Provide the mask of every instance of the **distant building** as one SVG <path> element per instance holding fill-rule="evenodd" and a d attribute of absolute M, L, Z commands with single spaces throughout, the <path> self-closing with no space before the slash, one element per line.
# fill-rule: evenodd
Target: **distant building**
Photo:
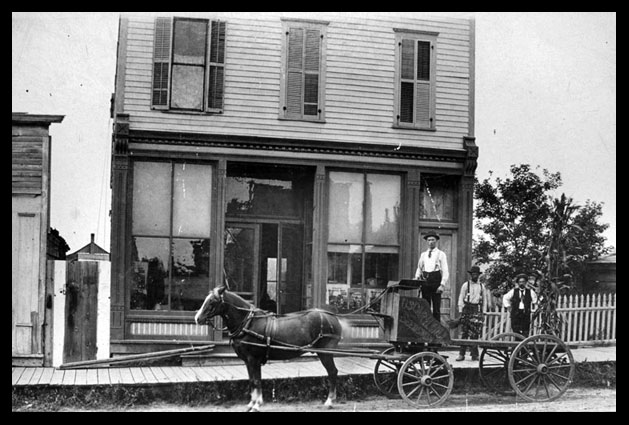
<path fill-rule="evenodd" d="M 66 254 L 70 249 L 63 237 L 61 237 L 57 229 L 51 228 L 47 236 L 47 250 L 46 252 L 48 260 L 66 260 Z"/>
<path fill-rule="evenodd" d="M 91 242 L 75 252 L 68 255 L 67 258 L 68 261 L 109 261 L 110 257 L 109 253 L 99 246 L 94 242 L 94 233 L 91 233 Z"/>
<path fill-rule="evenodd" d="M 584 281 L 584 292 L 616 292 L 616 252 L 609 255 L 601 257 L 596 260 L 587 263 Z"/>
<path fill-rule="evenodd" d="M 51 288 L 47 288 L 46 269 L 48 232 L 50 227 L 50 166 L 51 138 L 49 134 L 50 123 L 60 123 L 65 116 L 59 115 L 34 115 L 26 113 L 12 113 L 12 361 L 13 365 L 41 366 L 49 363 L 51 354 L 49 321 L 44 317 L 51 312 L 44 307 L 52 293 Z"/>

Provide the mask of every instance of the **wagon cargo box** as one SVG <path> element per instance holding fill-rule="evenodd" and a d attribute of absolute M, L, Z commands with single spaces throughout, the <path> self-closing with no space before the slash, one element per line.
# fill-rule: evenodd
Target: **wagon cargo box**
<path fill-rule="evenodd" d="M 386 340 L 392 343 L 399 342 L 408 342 L 438 344 L 447 344 L 451 343 L 449 330 L 433 317 L 430 307 L 427 301 L 422 298 L 402 294 L 394 287 L 388 289 L 383 298 L 381 304 L 381 313 L 391 317 L 393 319 L 385 321 L 384 334 Z"/>

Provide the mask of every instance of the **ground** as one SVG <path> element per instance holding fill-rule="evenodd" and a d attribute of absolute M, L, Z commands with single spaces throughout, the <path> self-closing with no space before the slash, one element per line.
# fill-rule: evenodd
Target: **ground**
<path fill-rule="evenodd" d="M 588 388 L 578 387 L 570 388 L 557 400 L 544 403 L 529 403 L 516 400 L 514 395 L 497 396 L 492 393 L 475 391 L 469 394 L 462 392 L 453 392 L 441 407 L 430 409 L 421 409 L 421 411 L 438 412 L 602 412 L 616 412 L 616 388 Z M 262 407 L 262 412 L 405 412 L 419 411 L 406 402 L 400 399 L 391 400 L 380 396 L 369 396 L 359 400 L 350 400 L 340 401 L 330 410 L 323 407 L 323 400 L 298 402 L 274 402 L 268 399 Z M 80 412 L 86 411 L 149 412 L 243 412 L 246 407 L 244 403 L 233 403 L 186 405 L 181 405 L 159 402 L 155 402 L 147 405 L 124 407 L 113 406 L 87 409 L 65 407 L 58 410 Z M 27 405 L 13 411 L 33 411 Z"/>

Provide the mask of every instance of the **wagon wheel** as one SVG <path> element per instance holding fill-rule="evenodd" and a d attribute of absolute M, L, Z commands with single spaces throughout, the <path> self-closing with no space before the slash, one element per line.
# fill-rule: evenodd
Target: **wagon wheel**
<path fill-rule="evenodd" d="M 375 365 L 374 372 L 374 382 L 379 391 L 389 398 L 399 398 L 400 394 L 397 390 L 397 375 L 403 363 L 403 360 L 384 359 L 378 359 Z M 380 354 L 385 355 L 395 354 L 396 350 L 394 346 L 385 350 Z"/>
<path fill-rule="evenodd" d="M 452 367 L 443 357 L 436 353 L 432 352 L 421 352 L 413 355 L 405 361 L 400 370 L 398 375 L 397 382 L 398 391 L 405 400 L 419 407 L 434 407 L 439 405 L 444 402 L 452 391 L 454 379 Z"/>
<path fill-rule="evenodd" d="M 513 347 L 502 347 L 498 348 L 490 347 L 483 347 L 479 360 L 479 376 L 481 381 L 488 389 L 496 391 L 502 391 L 506 388 L 509 388 L 508 371 L 508 364 Z M 496 335 L 489 340 L 494 341 L 521 341 L 525 339 L 523 335 L 516 333 L 507 332 Z"/>
<path fill-rule="evenodd" d="M 561 339 L 551 335 L 542 334 L 529 337 L 520 343 L 513 351 L 508 367 L 509 382 L 518 395 L 529 401 L 551 401 L 561 396 L 572 382 L 575 372 L 575 363 L 571 351 Z"/>

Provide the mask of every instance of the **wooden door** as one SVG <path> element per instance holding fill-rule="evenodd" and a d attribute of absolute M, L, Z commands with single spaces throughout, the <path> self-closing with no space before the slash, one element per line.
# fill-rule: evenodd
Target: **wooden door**
<path fill-rule="evenodd" d="M 40 331 L 38 324 L 40 311 L 39 292 L 40 252 L 40 213 L 17 213 L 12 215 L 12 349 L 13 354 L 21 355 L 38 354 L 40 345 L 39 341 Z"/>
<path fill-rule="evenodd" d="M 98 291 L 98 261 L 77 261 L 68 263 L 66 283 L 65 324 L 64 352 L 63 363 L 96 359 L 96 354 Z"/>

